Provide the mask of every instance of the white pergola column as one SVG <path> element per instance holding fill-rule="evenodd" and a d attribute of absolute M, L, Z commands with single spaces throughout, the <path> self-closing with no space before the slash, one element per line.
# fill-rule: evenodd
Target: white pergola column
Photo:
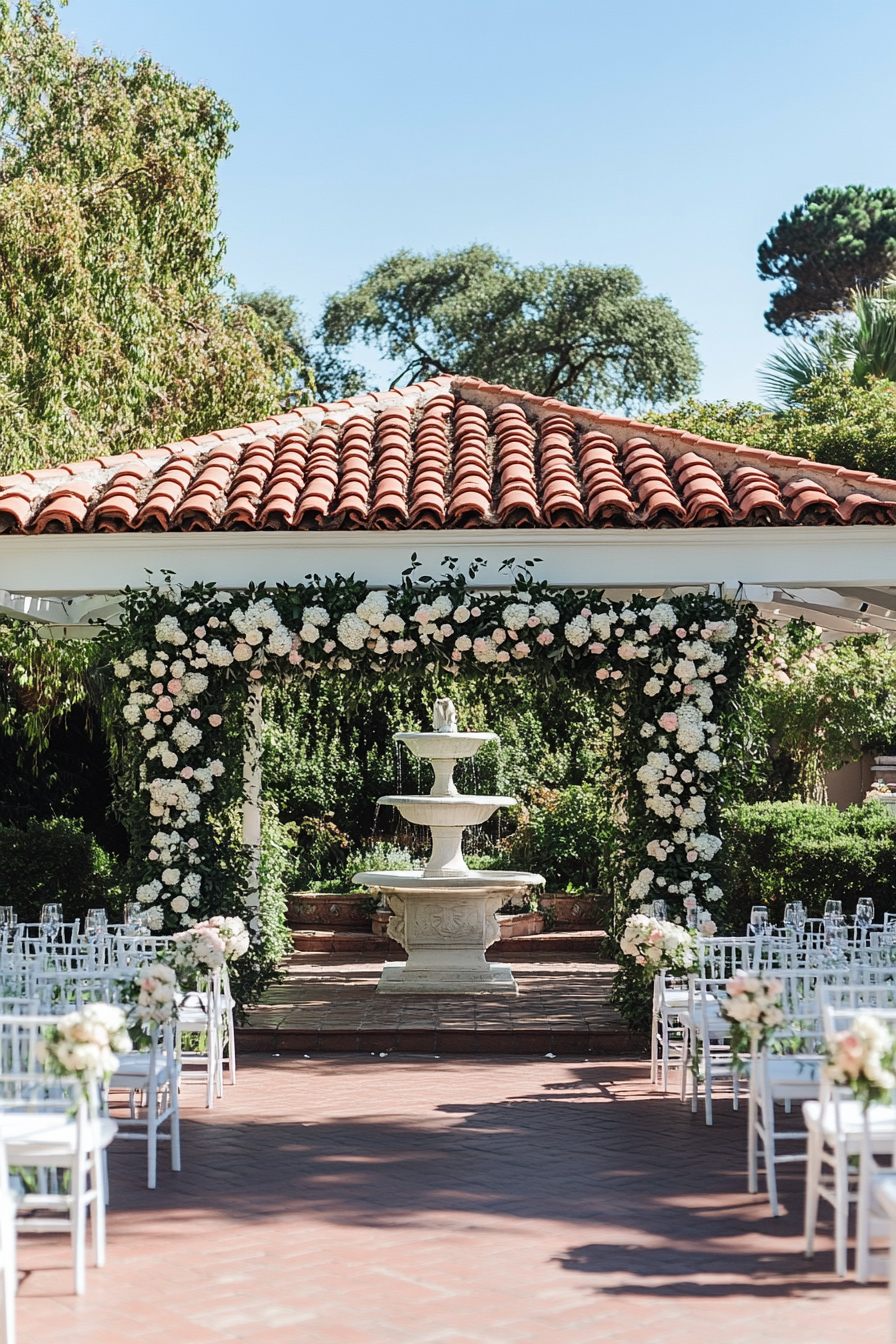
<path fill-rule="evenodd" d="M 262 685 L 254 682 L 249 688 L 245 706 L 244 746 L 243 751 L 243 787 L 242 842 L 249 850 L 247 906 L 251 907 L 250 917 L 254 918 L 260 902 L 261 807 L 263 707 Z"/>

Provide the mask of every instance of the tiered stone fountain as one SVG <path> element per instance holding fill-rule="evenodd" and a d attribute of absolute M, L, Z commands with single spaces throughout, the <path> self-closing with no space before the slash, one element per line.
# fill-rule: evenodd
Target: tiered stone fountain
<path fill-rule="evenodd" d="M 462 844 L 464 828 L 485 822 L 498 808 L 516 803 L 512 797 L 459 794 L 452 778 L 456 761 L 474 756 L 484 742 L 496 740 L 496 734 L 458 732 L 455 706 L 446 698 L 435 702 L 432 732 L 400 733 L 394 736 L 415 755 L 431 762 L 435 777 L 429 796 L 382 796 L 377 805 L 394 805 L 409 822 L 431 828 L 432 852 L 422 872 L 358 872 L 352 880 L 384 893 L 393 912 L 387 932 L 408 951 L 407 963 L 386 963 L 377 987 L 379 993 L 456 994 L 485 993 L 519 993 L 509 965 L 486 961 L 485 950 L 501 936 L 496 913 L 512 897 L 522 895 L 528 887 L 543 884 L 545 878 L 533 873 L 490 869 L 471 872 L 463 857 Z"/>

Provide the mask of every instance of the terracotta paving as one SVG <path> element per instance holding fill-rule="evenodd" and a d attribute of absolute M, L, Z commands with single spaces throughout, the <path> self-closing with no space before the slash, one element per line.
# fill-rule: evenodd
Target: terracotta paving
<path fill-rule="evenodd" d="M 615 965 L 608 963 L 566 961 L 514 964 L 513 971 L 520 988 L 519 996 L 382 996 L 375 993 L 383 959 L 355 961 L 299 951 L 288 958 L 286 980 L 271 990 L 249 1016 L 249 1028 L 238 1033 L 241 1049 L 272 1051 L 316 1051 L 395 1050 L 452 1053 L 578 1053 L 626 1054 L 634 1048 L 628 1029 L 607 1001 Z"/>
<path fill-rule="evenodd" d="M 374 530 L 503 527 L 545 528 L 892 525 L 896 516 L 896 483 L 866 472 L 788 457 L 761 449 L 715 442 L 683 431 L 651 425 L 470 378 L 444 375 L 404 388 L 366 394 L 151 448 L 0 477 L 0 532 L 22 533 L 156 531 L 369 529 Z"/>
<path fill-rule="evenodd" d="M 593 1344 L 597 1341 L 752 1344 L 885 1344 L 887 1289 L 834 1279 L 828 1240 L 810 1266 L 801 1256 L 801 1176 L 783 1177 L 785 1217 L 771 1219 L 764 1198 L 746 1195 L 743 1118 L 722 1103 L 712 1130 L 675 1100 L 651 1092 L 643 1063 L 509 1058 L 436 1059 L 393 1055 L 247 1060 L 235 1087 L 211 1113 L 188 1101 L 182 1174 L 162 1171 L 157 1191 L 144 1189 L 145 1157 L 133 1146 L 110 1152 L 112 1197 L 108 1265 L 89 1272 L 86 1298 L 72 1297 L 69 1246 L 61 1239 L 20 1238 L 20 1264 L 25 1273 L 18 1301 L 19 1344 L 202 1344 L 236 1340 L 282 1344 Z"/>

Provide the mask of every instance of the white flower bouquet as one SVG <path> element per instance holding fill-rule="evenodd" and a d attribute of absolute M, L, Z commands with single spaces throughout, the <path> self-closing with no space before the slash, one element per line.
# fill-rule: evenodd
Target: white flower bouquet
<path fill-rule="evenodd" d="M 828 1060 L 824 1071 L 827 1078 L 836 1085 L 849 1087 L 865 1110 L 874 1102 L 889 1102 L 896 1082 L 896 1039 L 888 1026 L 871 1013 L 858 1013 L 850 1028 L 826 1037 L 825 1048 Z"/>
<path fill-rule="evenodd" d="M 225 962 L 238 959 L 249 949 L 250 937 L 244 922 L 238 916 L 215 916 L 174 935 L 173 966 L 185 987 L 194 988 L 197 975 L 224 966 Z"/>
<path fill-rule="evenodd" d="M 696 962 L 695 938 L 691 931 L 680 925 L 641 914 L 633 914 L 628 918 L 620 943 L 621 952 L 633 958 L 637 965 L 683 972 L 692 968 Z"/>
<path fill-rule="evenodd" d="M 753 1042 L 760 1046 L 768 1042 L 784 1021 L 784 1015 L 781 1003 L 782 984 L 775 979 L 738 972 L 726 984 L 727 998 L 722 999 L 719 1006 L 721 1014 L 729 1022 L 732 1055 L 734 1060 L 751 1052 Z"/>
<path fill-rule="evenodd" d="M 53 1025 L 44 1028 L 42 1039 L 36 1044 L 36 1053 L 46 1072 L 60 1077 L 73 1078 L 85 1083 L 108 1079 L 118 1066 L 117 1054 L 131 1049 L 131 1042 L 126 1027 L 125 1012 L 120 1006 L 97 1002 L 85 1006 L 82 1010 L 61 1016 Z"/>

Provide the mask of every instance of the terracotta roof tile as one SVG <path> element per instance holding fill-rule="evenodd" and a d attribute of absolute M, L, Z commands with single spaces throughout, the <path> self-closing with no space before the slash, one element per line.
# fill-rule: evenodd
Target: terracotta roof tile
<path fill-rule="evenodd" d="M 885 525 L 896 523 L 896 482 L 830 464 L 819 464 L 760 449 L 722 443 L 469 378 L 442 375 L 425 383 L 320 404 L 159 447 L 0 476 L 0 532 L 262 529 L 544 528 Z"/>

